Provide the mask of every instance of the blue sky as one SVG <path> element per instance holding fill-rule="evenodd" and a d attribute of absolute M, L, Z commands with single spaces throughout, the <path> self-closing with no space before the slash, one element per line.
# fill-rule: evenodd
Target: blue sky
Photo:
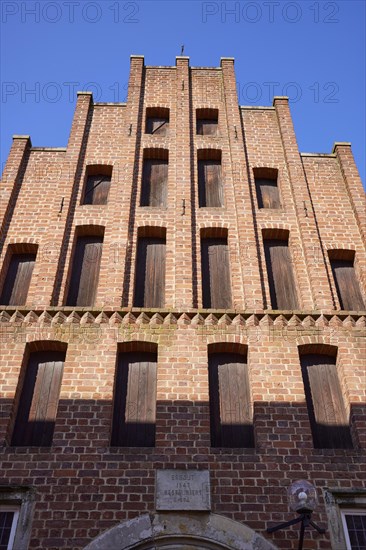
<path fill-rule="evenodd" d="M 131 54 L 143 54 L 147 65 L 174 65 L 183 43 L 192 66 L 219 66 L 221 56 L 235 56 L 239 102 L 243 105 L 271 105 L 273 95 L 289 95 L 300 150 L 306 152 L 331 152 L 334 141 L 351 141 L 361 177 L 365 174 L 365 1 L 298 1 L 266 0 L 235 2 L 168 1 L 70 0 L 11 1 L 1 0 L 1 165 L 6 161 L 13 134 L 30 134 L 34 146 L 66 146 L 74 110 L 77 90 L 89 89 L 94 92 L 94 101 L 125 101 Z"/>

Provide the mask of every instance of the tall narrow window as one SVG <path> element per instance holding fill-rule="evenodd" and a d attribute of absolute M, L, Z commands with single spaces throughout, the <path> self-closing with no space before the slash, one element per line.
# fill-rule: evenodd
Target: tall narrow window
<path fill-rule="evenodd" d="M 352 440 L 348 421 L 336 367 L 336 357 L 332 355 L 326 355 L 310 353 L 303 354 L 300 350 L 300 358 L 306 398 L 313 438 L 314 448 L 352 448 Z"/>
<path fill-rule="evenodd" d="M 169 109 L 167 108 L 152 107 L 146 109 L 146 133 L 161 136 L 167 136 L 169 131 Z"/>
<path fill-rule="evenodd" d="M 26 370 L 19 403 L 12 439 L 12 446 L 50 446 L 52 441 L 60 391 L 65 357 L 65 353 L 56 351 L 31 352 Z"/>
<path fill-rule="evenodd" d="M 165 275 L 166 241 L 165 237 L 159 236 L 141 236 L 138 240 L 135 283 L 134 306 L 136 307 L 155 308 L 164 307 L 165 297 Z"/>
<path fill-rule="evenodd" d="M 216 237 L 210 238 L 201 238 L 201 258 L 202 280 L 202 299 L 204 308 L 226 309 L 230 308 L 232 304 L 231 293 L 231 279 L 230 274 L 229 251 L 227 241 L 227 237 Z"/>
<path fill-rule="evenodd" d="M 0 550 L 14 550 L 14 542 L 16 530 L 17 525 L 19 516 L 19 507 L 2 505 L 0 503 Z"/>
<path fill-rule="evenodd" d="M 218 135 L 218 109 L 196 109 L 196 131 L 198 135 L 213 136 L 213 137 Z"/>
<path fill-rule="evenodd" d="M 66 305 L 75 306 L 93 306 L 95 301 L 97 290 L 102 250 L 103 236 L 94 236 L 86 235 L 77 237 L 74 255 L 70 282 L 68 296 Z"/>
<path fill-rule="evenodd" d="M 255 168 L 254 171 L 255 182 L 258 204 L 258 208 L 265 208 L 276 209 L 281 208 L 279 192 L 277 180 L 279 170 L 271 168 Z"/>
<path fill-rule="evenodd" d="M 167 203 L 168 171 L 168 151 L 163 149 L 146 149 L 144 153 L 142 181 L 141 196 L 141 206 L 165 207 Z"/>
<path fill-rule="evenodd" d="M 199 207 L 220 207 L 224 205 L 223 194 L 222 174 L 221 161 L 221 151 L 215 150 L 198 150 L 198 180 L 199 202 Z"/>
<path fill-rule="evenodd" d="M 354 251 L 348 250 L 331 250 L 328 252 L 330 261 L 338 297 L 340 304 L 342 310 L 356 310 L 354 311 L 366 310 L 365 305 L 355 271 L 354 264 Z"/>
<path fill-rule="evenodd" d="M 366 509 L 355 509 L 342 509 L 341 512 L 342 522 L 345 536 L 346 550 L 364 550 L 366 547 Z"/>
<path fill-rule="evenodd" d="M 35 263 L 37 251 L 37 245 L 17 245 L 14 247 L 11 245 L 8 252 L 10 259 L 3 286 L 0 299 L 0 304 L 5 305 L 25 305 Z M 17 253 L 17 250 L 22 246 L 29 250 L 25 252 Z"/>
<path fill-rule="evenodd" d="M 210 405 L 211 437 L 211 443 L 213 447 L 254 447 L 254 440 L 249 380 L 246 355 L 235 353 L 214 353 L 209 355 L 209 383 Z"/>
<path fill-rule="evenodd" d="M 288 245 L 288 235 L 286 239 L 278 239 L 264 238 L 264 247 L 267 270 L 270 293 L 272 309 L 291 310 L 298 309 L 298 301 L 295 280 L 289 246 Z"/>
<path fill-rule="evenodd" d="M 112 166 L 94 165 L 96 166 L 88 166 L 86 173 L 86 181 L 83 199 L 83 204 L 98 205 L 103 205 L 107 204 L 111 182 L 112 172 Z"/>
<path fill-rule="evenodd" d="M 114 405 L 111 444 L 113 446 L 127 446 L 132 447 L 155 446 L 156 391 L 157 354 L 148 352 L 123 352 L 118 355 L 114 397 Z"/>

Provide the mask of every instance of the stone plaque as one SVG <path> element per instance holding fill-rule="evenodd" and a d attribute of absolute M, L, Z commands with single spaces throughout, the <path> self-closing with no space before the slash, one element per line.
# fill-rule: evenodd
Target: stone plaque
<path fill-rule="evenodd" d="M 210 478 L 208 470 L 156 470 L 156 510 L 166 511 L 171 510 L 184 511 L 182 510 L 201 511 L 208 511 L 211 509 L 210 490 Z"/>

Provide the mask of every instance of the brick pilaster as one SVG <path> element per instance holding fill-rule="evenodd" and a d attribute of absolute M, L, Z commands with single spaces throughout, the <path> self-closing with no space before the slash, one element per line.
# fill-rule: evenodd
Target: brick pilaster
<path fill-rule="evenodd" d="M 22 174 L 25 168 L 31 143 L 30 136 L 26 135 L 14 135 L 11 149 L 3 172 L 0 195 L 0 247 L 2 248 L 5 237 L 6 228 L 10 222 L 12 214 L 21 185 Z"/>
<path fill-rule="evenodd" d="M 289 177 L 296 214 L 296 218 L 301 240 L 301 250 L 297 255 L 296 260 L 304 266 L 303 273 L 299 282 L 302 296 L 302 306 L 306 309 L 317 309 L 321 310 L 334 308 L 333 300 L 329 283 L 329 275 L 326 269 L 324 254 L 323 250 L 319 253 L 320 244 L 316 218 L 314 212 L 299 151 L 287 97 L 275 97 L 274 101 Z"/>
<path fill-rule="evenodd" d="M 256 243 L 257 239 L 253 222 L 252 207 L 248 178 L 248 167 L 246 159 L 244 141 L 236 88 L 236 78 L 234 70 L 234 58 L 221 58 L 221 64 L 223 83 L 223 97 L 225 104 L 230 155 L 230 172 L 225 174 L 225 187 L 231 187 L 233 194 L 233 204 L 228 204 L 227 208 L 236 209 L 232 228 L 235 246 L 230 248 L 230 258 L 233 282 L 233 301 L 236 309 L 263 309 L 263 297 L 259 272 L 258 255 Z"/>
<path fill-rule="evenodd" d="M 344 180 L 345 186 L 350 199 L 351 205 L 355 215 L 360 234 L 364 244 L 366 245 L 366 204 L 365 195 L 359 173 L 355 163 L 351 147 L 351 143 L 345 142 L 335 142 L 332 152 L 336 154 Z"/>
<path fill-rule="evenodd" d="M 175 135 L 176 143 L 169 160 L 175 167 L 175 179 L 171 183 L 175 191 L 172 207 L 174 214 L 174 226 L 168 229 L 174 234 L 175 277 L 173 293 L 171 297 L 173 307 L 180 309 L 191 309 L 194 299 L 193 295 L 192 272 L 194 264 L 192 252 L 197 248 L 191 243 L 200 237 L 196 230 L 190 231 L 194 226 L 194 211 L 195 205 L 194 196 L 195 190 L 193 186 L 194 179 L 192 174 L 194 149 L 191 138 L 191 131 L 193 131 L 193 120 L 194 114 L 191 110 L 191 97 L 192 91 L 190 81 L 189 57 L 179 56 L 176 60 L 176 114 Z"/>
<path fill-rule="evenodd" d="M 76 197 L 81 181 L 81 174 L 85 149 L 92 110 L 93 100 L 91 92 L 78 92 L 77 102 L 60 179 L 54 197 L 49 197 L 53 202 L 53 206 L 46 231 L 48 242 L 41 252 L 34 276 L 39 272 L 42 276 L 38 278 L 38 285 L 34 299 L 37 304 L 48 305 L 52 296 L 51 304 L 63 304 L 67 277 L 69 271 L 67 262 L 70 258 L 70 251 L 73 244 L 72 226 L 75 209 Z"/>

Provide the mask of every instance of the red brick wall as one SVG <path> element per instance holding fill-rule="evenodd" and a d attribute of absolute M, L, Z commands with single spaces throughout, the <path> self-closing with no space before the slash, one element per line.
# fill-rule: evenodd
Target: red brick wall
<path fill-rule="evenodd" d="M 1 211 L 3 218 L 0 263 L 10 242 L 36 242 L 39 249 L 26 307 L 2 307 L 0 314 L 0 427 L 1 453 L 0 484 L 34 485 L 37 495 L 30 548 L 81 550 L 97 534 L 123 520 L 154 509 L 155 468 L 205 468 L 211 471 L 213 511 L 238 520 L 263 533 L 270 523 L 291 519 L 286 500 L 286 488 L 292 480 L 306 477 L 318 487 L 321 503 L 315 520 L 326 527 L 327 521 L 322 494 L 323 487 L 359 488 L 365 480 L 364 453 L 366 434 L 364 359 L 365 314 L 340 312 L 325 250 L 337 247 L 355 249 L 358 279 L 365 285 L 366 264 L 362 230 L 362 191 L 348 145 L 338 145 L 334 155 L 300 156 L 286 99 L 277 97 L 272 108 L 238 108 L 232 59 L 223 59 L 220 68 L 189 68 L 189 58 L 177 58 L 176 67 L 144 67 L 142 57 L 132 57 L 127 104 L 94 104 L 89 93 L 79 95 L 67 150 L 33 150 L 28 140 L 16 138 L 3 176 Z M 133 340 L 158 343 L 158 376 L 156 448 L 133 449 L 109 447 L 117 343 Z M 16 392 L 27 341 L 57 340 L 69 343 L 52 448 L 11 448 L 9 444 L 18 396 Z M 207 345 L 216 342 L 247 344 L 256 449 L 214 449 L 210 447 Z M 297 346 L 305 343 L 330 344 L 338 347 L 337 368 L 345 402 L 352 417 L 354 450 L 313 450 Z M 166 304 L 164 310 L 133 310 L 132 304 L 137 231 L 140 226 L 163 226 L 167 232 Z M 105 233 L 97 300 L 94 308 L 63 308 L 77 225 L 104 225 Z M 227 227 L 234 308 L 228 311 L 201 310 L 200 230 L 206 227 Z M 271 312 L 264 258 L 262 229 L 289 229 L 291 251 L 302 309 L 296 312 Z M 169 190 L 166 210 L 139 206 L 143 151 L 147 146 L 169 149 Z M 219 148 L 222 153 L 225 207 L 198 209 L 197 176 L 197 148 Z M 80 205 L 87 164 L 113 164 L 113 177 L 107 206 Z M 252 168 L 277 167 L 283 210 L 258 210 Z M 169 136 L 163 137 L 144 135 L 146 106 L 170 108 Z M 219 136 L 214 138 L 195 135 L 195 108 L 219 109 Z M 281 549 L 292 548 L 298 531 L 292 530 L 269 536 Z M 328 534 L 321 537 L 309 532 L 308 549 L 329 548 Z"/>

